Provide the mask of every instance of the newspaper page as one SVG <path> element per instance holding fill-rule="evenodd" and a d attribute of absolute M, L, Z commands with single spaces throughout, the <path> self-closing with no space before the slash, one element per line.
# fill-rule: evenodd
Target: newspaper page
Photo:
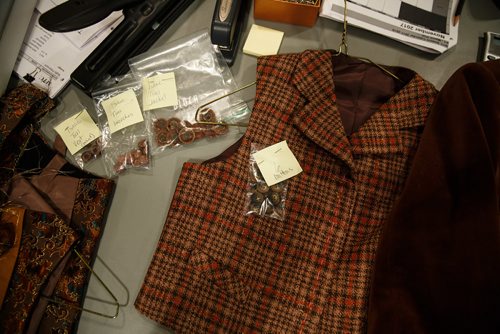
<path fill-rule="evenodd" d="M 347 18 L 348 24 L 375 32 L 422 50 L 433 53 L 442 53 L 456 45 L 458 34 L 458 24 L 453 26 L 453 19 L 458 0 L 347 0 Z M 320 16 L 342 22 L 344 18 L 344 0 L 323 0 Z"/>

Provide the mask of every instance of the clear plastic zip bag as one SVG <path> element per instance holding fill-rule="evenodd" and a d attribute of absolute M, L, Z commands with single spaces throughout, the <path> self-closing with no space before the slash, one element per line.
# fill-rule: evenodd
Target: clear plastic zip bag
<path fill-rule="evenodd" d="M 207 32 L 199 32 L 195 34 L 140 55 L 129 60 L 130 68 L 134 76 L 143 82 L 143 105 L 147 126 L 150 136 L 153 154 L 157 154 L 178 146 L 196 143 L 208 143 L 217 138 L 233 131 L 239 131 L 238 127 L 229 126 L 221 123 L 239 124 L 247 121 L 250 111 L 245 102 L 236 96 L 232 95 L 219 100 L 202 109 L 198 110 L 200 106 L 229 93 L 237 89 L 231 73 L 218 48 L 211 43 L 210 38 Z"/>
<path fill-rule="evenodd" d="M 69 108 L 54 112 L 47 116 L 46 128 L 50 132 L 46 135 L 52 139 L 56 134 L 60 135 L 69 151 L 75 163 L 83 170 L 88 165 L 101 156 L 102 148 L 102 142 L 100 130 L 85 106 L 80 103 L 77 103 Z"/>
<path fill-rule="evenodd" d="M 97 114 L 98 122 L 102 135 L 102 158 L 107 177 L 114 177 L 130 169 L 141 170 L 149 170 L 151 166 L 151 153 L 148 134 L 141 105 L 142 83 L 129 74 L 122 77 L 113 78 L 105 82 L 92 94 Z"/>
<path fill-rule="evenodd" d="M 258 215 L 264 217 L 268 217 L 280 220 L 284 220 L 285 216 L 285 207 L 288 184 L 287 180 L 268 186 L 261 173 L 253 155 L 256 152 L 266 147 L 252 142 L 249 166 L 249 177 L 246 196 L 246 215 Z"/>

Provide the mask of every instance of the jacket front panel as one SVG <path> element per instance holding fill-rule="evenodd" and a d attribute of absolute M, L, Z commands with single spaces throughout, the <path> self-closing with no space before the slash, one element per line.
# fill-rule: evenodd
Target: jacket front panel
<path fill-rule="evenodd" d="M 364 329 L 371 268 L 384 221 L 401 189 L 435 90 L 429 83 L 416 74 L 355 132 L 349 138 L 345 133 L 337 106 L 333 79 L 335 59 L 331 51 L 307 51 L 302 53 L 259 58 L 256 97 L 249 126 L 236 153 L 226 160 L 204 164 L 186 163 L 180 175 L 161 238 L 135 305 L 142 313 L 180 333 L 233 332 L 258 332 L 269 333 L 300 332 L 315 333 L 360 332 Z M 285 139 L 303 169 L 302 173 L 288 180 L 284 220 L 245 214 L 247 189 L 250 178 L 250 153 L 252 143 L 268 146 Z"/>

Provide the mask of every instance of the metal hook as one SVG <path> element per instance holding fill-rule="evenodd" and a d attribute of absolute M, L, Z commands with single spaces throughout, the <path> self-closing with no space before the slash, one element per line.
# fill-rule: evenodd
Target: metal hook
<path fill-rule="evenodd" d="M 198 123 L 202 124 L 215 125 L 236 126 L 245 127 L 249 125 L 245 123 L 238 123 L 216 122 L 212 122 L 199 120 L 199 112 L 209 105 L 215 102 L 227 97 L 236 93 L 252 86 L 256 84 L 255 80 L 254 82 L 250 83 L 239 88 L 233 91 L 221 96 L 206 103 L 198 107 L 195 114 L 195 121 Z"/>
<path fill-rule="evenodd" d="M 337 55 L 339 55 L 343 53 L 348 56 L 348 50 L 347 43 L 346 38 L 347 40 L 347 0 L 344 0 L 343 22 L 343 30 L 341 39 L 341 43 L 339 45 L 339 49 Z"/>
<path fill-rule="evenodd" d="M 347 0 L 344 0 L 343 21 L 343 29 L 341 41 L 339 45 L 339 49 L 335 56 L 342 54 L 348 55 L 347 36 Z M 388 75 L 401 82 L 404 82 L 399 77 L 382 66 L 365 57 L 353 57 L 360 60 L 371 64 L 375 66 Z"/>

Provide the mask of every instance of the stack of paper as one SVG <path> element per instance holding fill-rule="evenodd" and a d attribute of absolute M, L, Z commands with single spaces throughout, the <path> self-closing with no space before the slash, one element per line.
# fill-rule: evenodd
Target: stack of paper
<path fill-rule="evenodd" d="M 394 39 L 417 48 L 434 53 L 442 53 L 457 44 L 458 25 L 453 26 L 453 19 L 458 0 L 347 0 L 347 18 L 348 24 L 366 29 Z M 343 22 L 344 18 L 344 0 L 323 0 L 320 16 Z"/>
<path fill-rule="evenodd" d="M 63 0 L 39 0 L 26 35 L 14 69 L 18 76 L 24 80 L 30 82 L 41 89 L 47 91 L 50 97 L 55 97 L 69 82 L 71 74 L 86 58 L 111 32 L 123 19 L 123 12 L 115 12 L 100 22 L 90 27 L 77 31 L 66 33 L 56 33 L 45 30 L 38 23 L 38 19 L 42 13 L 65 1 Z"/>

